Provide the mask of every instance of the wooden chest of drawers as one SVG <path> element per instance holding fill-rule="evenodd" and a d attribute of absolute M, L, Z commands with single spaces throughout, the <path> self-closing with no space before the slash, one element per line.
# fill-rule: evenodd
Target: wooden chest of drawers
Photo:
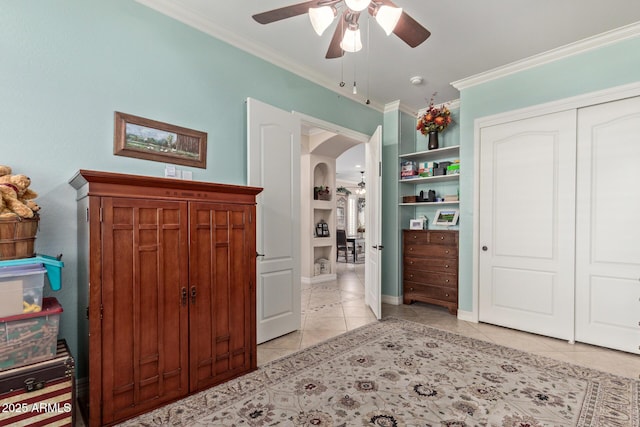
<path fill-rule="evenodd" d="M 415 301 L 419 301 L 447 307 L 451 314 L 457 314 L 458 304 L 458 232 L 454 230 L 403 230 L 403 304 L 410 304 Z"/>

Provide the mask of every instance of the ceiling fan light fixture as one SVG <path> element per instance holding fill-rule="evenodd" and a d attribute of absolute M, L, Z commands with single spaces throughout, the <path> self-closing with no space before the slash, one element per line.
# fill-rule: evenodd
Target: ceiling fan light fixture
<path fill-rule="evenodd" d="M 357 27 L 355 30 L 350 28 L 346 30 L 342 40 L 340 46 L 343 51 L 352 53 L 360 51 L 363 47 L 361 39 L 360 31 Z"/>
<path fill-rule="evenodd" d="M 383 5 L 378 8 L 375 18 L 378 23 L 383 29 L 387 35 L 387 36 L 391 34 L 395 28 L 402 14 L 403 8 L 392 7 L 385 5 Z"/>
<path fill-rule="evenodd" d="M 336 8 L 329 6 L 323 6 L 316 8 L 309 8 L 309 12 L 308 12 L 311 23 L 315 32 L 320 36 L 322 35 L 324 31 L 328 28 L 337 14 Z"/>
<path fill-rule="evenodd" d="M 364 10 L 368 7 L 371 2 L 370 0 L 345 0 L 345 3 L 348 8 L 355 12 L 359 12 Z"/>

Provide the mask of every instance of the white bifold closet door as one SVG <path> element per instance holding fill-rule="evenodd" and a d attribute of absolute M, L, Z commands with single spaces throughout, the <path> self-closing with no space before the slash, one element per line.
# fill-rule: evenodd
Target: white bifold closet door
<path fill-rule="evenodd" d="M 576 238 L 576 340 L 640 354 L 640 96 L 580 109 L 578 113 L 578 140 Z"/>
<path fill-rule="evenodd" d="M 573 339 L 574 327 L 575 203 L 576 145 L 575 110 L 572 110 L 481 128 L 480 157 L 480 186 L 479 317 L 481 321 L 569 340 Z"/>

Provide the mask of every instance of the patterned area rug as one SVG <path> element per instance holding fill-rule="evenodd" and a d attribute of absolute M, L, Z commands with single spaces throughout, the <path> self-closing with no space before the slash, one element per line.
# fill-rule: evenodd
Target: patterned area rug
<path fill-rule="evenodd" d="M 398 319 L 388 319 L 363 327 L 267 364 L 254 372 L 126 422 L 130 426 L 178 425 L 195 426 L 499 426 L 505 427 L 578 426 L 607 426 L 628 427 L 639 426 L 640 381 L 577 366 Z"/>

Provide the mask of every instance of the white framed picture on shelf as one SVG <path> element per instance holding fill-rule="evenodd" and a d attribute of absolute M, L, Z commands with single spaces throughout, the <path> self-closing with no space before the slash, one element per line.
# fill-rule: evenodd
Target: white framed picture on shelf
<path fill-rule="evenodd" d="M 425 225 L 425 220 L 423 219 L 410 219 L 409 229 L 414 230 L 421 230 L 426 228 Z"/>
<path fill-rule="evenodd" d="M 439 209 L 436 213 L 433 223 L 434 225 L 447 226 L 452 226 L 457 224 L 459 215 L 459 209 Z"/>

